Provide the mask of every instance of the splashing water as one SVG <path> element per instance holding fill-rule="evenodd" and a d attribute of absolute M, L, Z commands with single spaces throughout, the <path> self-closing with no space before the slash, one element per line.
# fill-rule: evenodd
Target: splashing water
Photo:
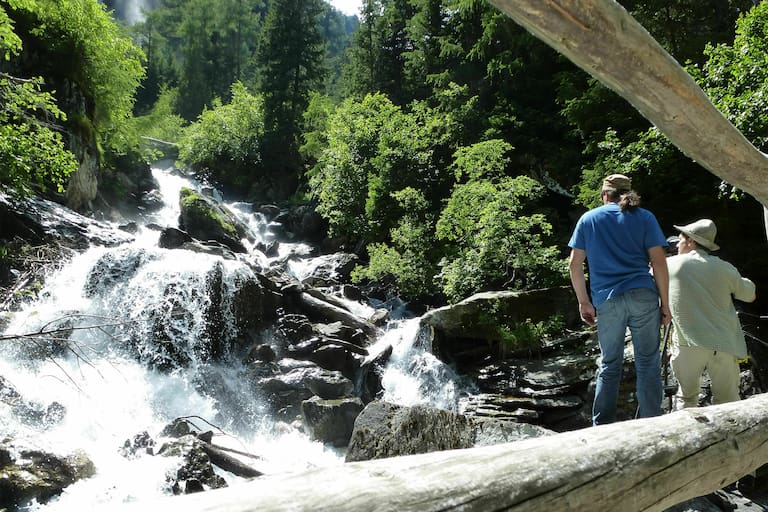
<path fill-rule="evenodd" d="M 62 421 L 46 428 L 26 423 L 8 411 L 9 405 L 0 401 L 0 426 L 2 433 L 62 456 L 82 449 L 94 463 L 97 475 L 67 487 L 63 495 L 45 505 L 35 505 L 29 510 L 66 511 L 98 510 L 101 505 L 155 498 L 168 493 L 164 475 L 179 465 L 178 458 L 143 455 L 124 457 L 119 448 L 142 431 L 161 442 L 160 433 L 175 418 L 186 417 L 217 434 L 217 444 L 260 456 L 259 468 L 270 473 L 306 467 L 342 464 L 342 452 L 311 440 L 305 433 L 270 416 L 252 388 L 245 384 L 240 358 L 223 354 L 218 364 L 209 363 L 211 346 L 204 313 L 211 305 L 209 296 L 198 292 L 213 273 L 220 277 L 225 302 L 242 281 L 253 277 L 253 270 L 245 263 L 182 250 L 166 250 L 157 247 L 141 233 L 133 243 L 107 248 L 94 246 L 75 257 L 47 280 L 37 300 L 12 315 L 4 336 L 23 336 L 4 343 L 0 361 L 0 374 L 28 401 L 45 405 L 57 402 L 67 410 Z M 393 352 L 382 379 L 384 399 L 401 405 L 427 404 L 455 411 L 460 385 L 456 375 L 427 351 L 421 339 L 418 319 L 393 321 L 383 337 L 370 347 L 372 357 L 391 344 Z M 178 192 L 182 186 L 196 187 L 188 180 L 167 170 L 154 170 L 166 204 L 147 220 L 162 225 L 175 225 L 178 218 Z M 373 312 L 369 305 L 361 304 L 349 308 L 364 316 Z M 252 216 L 253 229 L 263 238 L 267 231 L 260 226 L 258 216 Z M 235 322 L 224 315 L 221 328 L 225 331 Z M 231 486 L 240 480 L 227 472 L 225 478 Z M 244 205 L 234 205 L 241 215 L 248 212 Z"/>
<path fill-rule="evenodd" d="M 396 327 L 387 331 L 369 350 L 373 357 L 391 345 L 393 349 L 388 363 L 382 376 L 382 386 L 384 390 L 382 400 L 405 406 L 426 405 L 455 412 L 457 412 L 460 394 L 467 389 L 467 384 L 450 368 L 429 352 L 426 346 L 426 328 L 420 324 L 420 318 L 412 318 L 395 322 Z"/>

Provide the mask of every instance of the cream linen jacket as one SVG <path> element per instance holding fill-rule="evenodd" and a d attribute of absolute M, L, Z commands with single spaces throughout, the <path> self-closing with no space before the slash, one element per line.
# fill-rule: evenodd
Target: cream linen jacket
<path fill-rule="evenodd" d="M 733 354 L 739 358 L 745 358 L 747 354 L 745 339 L 732 298 L 747 302 L 755 301 L 755 284 L 750 280 L 741 276 L 737 269 L 731 264 L 713 255 L 694 250 L 685 254 L 673 256 L 667 259 L 670 280 L 669 285 L 669 298 L 674 327 L 673 341 L 680 345 L 701 347 Z"/>

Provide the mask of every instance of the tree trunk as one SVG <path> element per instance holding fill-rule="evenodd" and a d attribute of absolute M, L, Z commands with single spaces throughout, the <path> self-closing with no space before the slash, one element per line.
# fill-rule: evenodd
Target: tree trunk
<path fill-rule="evenodd" d="M 627 100 L 670 139 L 683 153 L 720 178 L 752 195 L 764 206 L 768 205 L 768 158 L 758 150 L 713 106 L 709 99 L 691 77 L 622 6 L 612 0 L 488 0 L 494 5 L 532 33 Z"/>
<path fill-rule="evenodd" d="M 167 498 L 152 506 L 145 503 L 124 510 L 153 510 L 174 509 L 189 512 L 262 512 L 293 511 L 363 512 L 383 511 L 422 512 L 455 510 L 466 512 L 509 511 L 580 511 L 609 510 L 660 511 L 685 500 L 717 490 L 768 462 L 768 393 L 739 402 L 675 412 L 664 416 L 623 422 L 506 444 L 352 463 L 261 477 L 245 484 L 188 496 Z"/>

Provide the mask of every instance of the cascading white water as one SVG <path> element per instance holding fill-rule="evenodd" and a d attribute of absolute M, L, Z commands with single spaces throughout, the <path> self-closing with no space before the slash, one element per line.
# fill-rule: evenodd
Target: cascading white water
<path fill-rule="evenodd" d="M 152 6 L 153 2 L 146 0 L 117 0 L 112 3 L 116 12 L 117 16 L 121 18 L 127 25 L 132 25 L 136 23 L 143 22 L 145 18 L 144 12 Z"/>
<path fill-rule="evenodd" d="M 427 350 L 422 339 L 426 335 L 419 318 L 411 318 L 394 322 L 397 327 L 389 329 L 369 350 L 372 358 L 389 346 L 392 346 L 392 353 L 382 376 L 382 385 L 384 392 L 382 400 L 405 406 L 425 405 L 454 412 L 458 412 L 460 394 L 471 389 L 456 373 Z"/>
<path fill-rule="evenodd" d="M 173 418 L 190 417 L 192 422 L 217 433 L 216 443 L 260 456 L 259 468 L 266 472 L 339 464 L 343 461 L 341 452 L 310 440 L 305 434 L 268 416 L 255 394 L 244 386 L 238 358 L 225 358 L 226 363 L 215 367 L 199 357 L 206 349 L 202 315 L 207 306 L 205 295 L 197 292 L 213 269 L 219 271 L 225 291 L 253 271 L 241 262 L 183 250 L 167 250 L 156 247 L 156 234 L 142 226 L 135 242 L 111 248 L 93 247 L 79 255 L 48 279 L 37 300 L 14 314 L 3 336 L 48 332 L 47 336 L 4 341 L 0 362 L 0 374 L 27 400 L 45 405 L 57 402 L 67 410 L 62 421 L 47 428 L 26 422 L 5 410 L 10 405 L 0 402 L 0 426 L 2 433 L 50 452 L 63 455 L 83 449 L 95 464 L 97 475 L 68 487 L 62 496 L 45 505 L 33 506 L 34 511 L 67 511 L 98 510 L 101 505 L 149 499 L 168 493 L 163 475 L 179 464 L 178 459 L 154 456 L 125 457 L 119 452 L 125 441 L 145 431 L 155 438 Z M 372 356 L 384 345 L 393 345 L 392 359 L 383 377 L 385 399 L 403 405 L 426 404 L 455 410 L 457 387 L 455 376 L 418 343 L 418 320 L 396 321 L 381 340 L 371 347 Z M 166 205 L 146 220 L 163 226 L 177 224 L 179 188 L 197 185 L 168 169 L 154 169 Z M 256 239 L 269 240 L 268 229 L 253 225 Z M 170 353 L 147 341 L 165 339 Z M 250 214 L 244 206 L 231 205 L 241 216 Z M 361 315 L 370 312 L 370 305 L 356 304 Z M 215 373 L 217 393 L 207 384 Z M 172 360 L 184 360 L 183 370 L 173 366 Z M 228 484 L 237 484 L 239 479 L 227 473 Z M 250 219 L 258 225 L 258 215 Z"/>

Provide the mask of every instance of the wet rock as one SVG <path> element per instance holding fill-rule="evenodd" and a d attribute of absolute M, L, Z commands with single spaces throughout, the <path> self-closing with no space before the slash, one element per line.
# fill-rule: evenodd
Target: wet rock
<path fill-rule="evenodd" d="M 313 267 L 310 273 L 301 279 L 302 283 L 308 286 L 319 287 L 326 287 L 343 284 L 349 282 L 351 272 L 360 261 L 356 255 L 348 253 L 339 252 L 317 257 L 312 260 Z"/>
<path fill-rule="evenodd" d="M 298 343 L 313 336 L 314 330 L 312 324 L 306 315 L 298 314 L 286 314 L 279 317 L 277 321 L 277 328 L 279 333 L 291 343 Z"/>
<path fill-rule="evenodd" d="M 256 387 L 270 405 L 273 411 L 279 411 L 282 417 L 288 417 L 300 413 L 301 403 L 314 395 L 327 399 L 333 399 L 351 397 L 354 390 L 354 385 L 351 380 L 345 377 L 339 371 L 331 371 L 323 369 L 311 362 L 285 359 L 279 361 L 283 373 L 268 377 L 257 379 Z"/>
<path fill-rule="evenodd" d="M 318 397 L 313 397 L 302 402 L 302 413 L 305 425 L 312 439 L 338 447 L 347 446 L 351 437 L 356 418 L 363 409 L 363 402 L 358 398 L 346 398 L 329 400 Z"/>
<path fill-rule="evenodd" d="M 61 404 L 54 401 L 47 405 L 42 404 L 25 398 L 8 380 L 0 375 L 0 404 L 6 404 L 13 415 L 24 423 L 37 429 L 44 430 L 56 425 L 62 421 L 66 414 L 66 408 Z"/>
<path fill-rule="evenodd" d="M 287 228 L 296 238 L 307 241 L 311 243 L 317 243 L 323 239 L 328 230 L 328 223 L 315 209 L 312 205 L 305 204 L 303 205 L 298 205 L 289 212 L 285 221 Z"/>
<path fill-rule="evenodd" d="M 212 240 L 222 243 L 235 253 L 246 253 L 247 251 L 240 241 L 247 234 L 248 230 L 234 215 L 212 199 L 187 188 L 182 188 L 180 195 L 180 202 L 181 210 L 179 228 L 185 231 L 195 239 L 207 241 Z"/>
<path fill-rule="evenodd" d="M 123 231 L 116 230 L 110 225 L 79 214 L 73 210 L 53 201 L 37 198 L 22 199 L 0 193 L 0 223 L 3 227 L 3 236 L 10 238 L 18 236 L 32 243 L 57 243 L 70 249 L 85 250 L 91 245 L 114 246 L 131 241 L 135 237 Z"/>
<path fill-rule="evenodd" d="M 368 404 L 356 420 L 346 457 L 347 462 L 375 459 L 453 449 L 465 448 L 510 442 L 535 437 L 553 435 L 553 431 L 531 425 L 519 424 L 483 418 L 473 418 L 456 413 L 424 406 L 404 407 L 381 401 L 376 401 Z"/>
<path fill-rule="evenodd" d="M 227 483 L 222 477 L 217 474 L 205 449 L 205 442 L 192 435 L 188 435 L 165 443 L 158 451 L 159 455 L 171 457 L 180 457 L 182 461 L 178 469 L 166 475 L 166 480 L 173 492 L 185 492 L 188 488 L 195 492 L 202 490 L 226 487 Z M 191 481 L 188 487 L 187 482 Z"/>
<path fill-rule="evenodd" d="M 93 476 L 95 472 L 95 467 L 90 459 L 82 452 L 78 451 L 66 456 L 62 456 L 25 446 L 16 445 L 13 441 L 5 440 L 0 445 L 0 506 L 7 507 L 29 503 L 35 501 L 45 503 L 62 492 L 65 488 L 79 480 Z"/>
<path fill-rule="evenodd" d="M 474 435 L 467 417 L 445 411 L 422 406 L 402 407 L 390 403 L 377 401 L 369 403 L 359 415 L 354 428 L 346 455 L 346 462 L 360 461 L 452 449 L 468 448 L 474 445 Z"/>
<path fill-rule="evenodd" d="M 192 242 L 193 238 L 186 232 L 174 227 L 167 227 L 162 229 L 158 242 L 159 247 L 167 249 L 176 249 L 182 247 L 185 243 Z"/>
<path fill-rule="evenodd" d="M 129 459 L 134 459 L 144 454 L 149 455 L 154 455 L 155 440 L 151 437 L 147 431 L 140 432 L 142 433 L 137 434 L 131 439 L 127 439 L 119 451 L 123 456 Z"/>
<path fill-rule="evenodd" d="M 268 344 L 260 344 L 255 346 L 250 349 L 246 358 L 246 362 L 252 363 L 256 361 L 267 362 L 267 363 L 275 361 L 278 358 L 273 348 Z"/>
<path fill-rule="evenodd" d="M 84 289 L 86 297 L 94 297 L 99 294 L 112 289 L 119 283 L 125 282 L 131 279 L 143 265 L 157 258 L 143 249 L 138 249 L 127 247 L 106 253 L 98 259 L 91 269 L 85 281 Z"/>
<path fill-rule="evenodd" d="M 362 361 L 362 357 L 357 353 L 350 351 L 349 347 L 335 343 L 332 343 L 319 347 L 303 357 L 307 360 L 315 363 L 322 368 L 333 371 L 338 371 L 345 377 L 353 381 L 359 373 Z"/>
<path fill-rule="evenodd" d="M 368 403 L 379 398 L 382 392 L 382 383 L 381 379 L 384 371 L 393 351 L 392 345 L 389 345 L 374 357 L 365 361 L 361 364 L 359 381 L 360 385 L 359 394 L 364 403 Z"/>

